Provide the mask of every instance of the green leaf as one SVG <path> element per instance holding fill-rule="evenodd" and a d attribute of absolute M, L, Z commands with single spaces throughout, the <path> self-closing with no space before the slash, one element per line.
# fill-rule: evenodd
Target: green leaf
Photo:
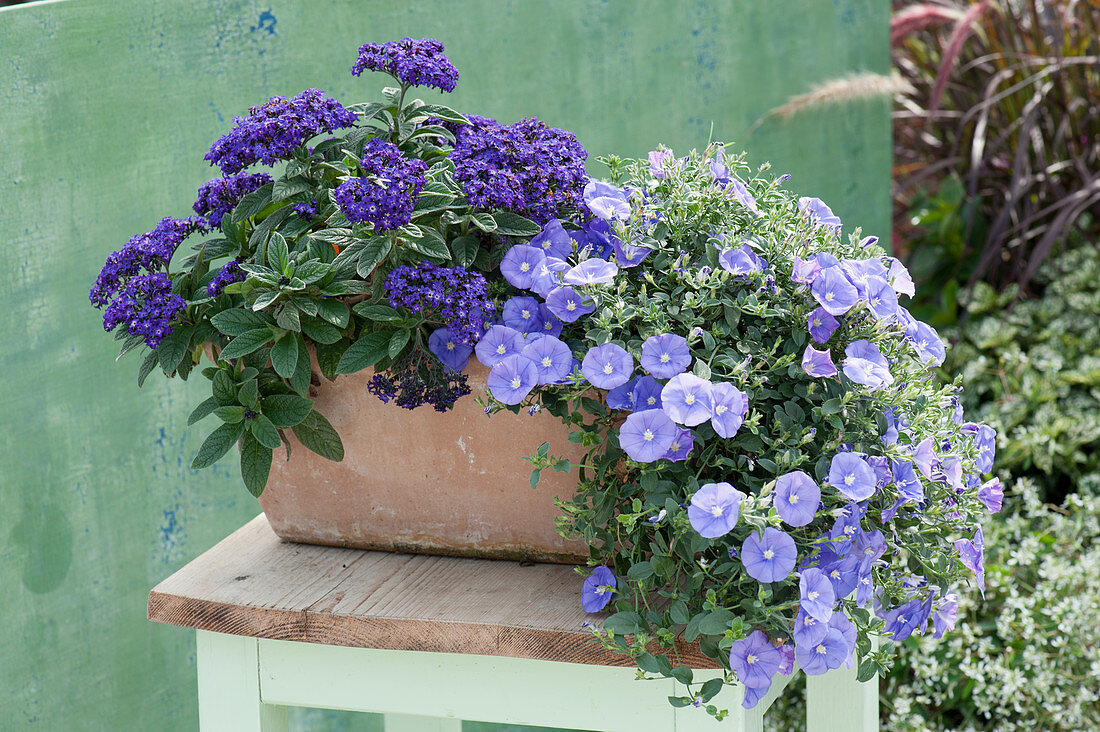
<path fill-rule="evenodd" d="M 469 120 L 461 114 L 447 106 L 435 104 L 426 104 L 416 109 L 416 115 L 421 116 L 432 117 L 449 122 L 463 124 L 469 124 Z"/>
<path fill-rule="evenodd" d="M 337 375 L 337 368 L 340 358 L 351 343 L 349 339 L 343 338 L 333 344 L 327 344 L 319 343 L 315 344 L 316 359 L 322 375 L 329 379 L 330 381 L 335 379 Z"/>
<path fill-rule="evenodd" d="M 272 235 L 267 248 L 267 266 L 275 270 L 282 275 L 288 275 L 289 263 L 289 252 L 287 243 L 284 237 L 276 231 Z"/>
<path fill-rule="evenodd" d="M 212 465 L 224 456 L 231 446 L 235 444 L 245 430 L 243 423 L 223 423 L 208 436 L 200 448 L 191 466 L 194 471 Z"/>
<path fill-rule="evenodd" d="M 411 337 L 411 331 L 402 329 L 394 332 L 390 340 L 388 347 L 388 355 L 390 359 L 395 359 L 400 352 L 407 344 Z"/>
<path fill-rule="evenodd" d="M 265 314 L 237 308 L 231 308 L 223 311 L 213 316 L 210 320 L 211 324 L 221 333 L 230 336 L 238 336 L 248 331 L 268 326 L 274 322 Z"/>
<path fill-rule="evenodd" d="M 345 374 L 357 372 L 372 366 L 388 354 L 390 340 L 394 332 L 387 330 L 369 334 L 359 339 L 348 348 L 341 357 L 337 367 L 337 374 Z"/>
<path fill-rule="evenodd" d="M 493 213 L 492 217 L 496 223 L 495 233 L 499 235 L 519 236 L 530 237 L 541 233 L 541 227 L 533 221 L 514 213 L 504 211 Z"/>
<path fill-rule="evenodd" d="M 279 327 L 285 330 L 299 332 L 301 328 L 300 317 L 300 310 L 291 302 L 287 302 L 280 308 L 276 317 L 276 322 Z"/>
<path fill-rule="evenodd" d="M 453 260 L 460 266 L 467 267 L 471 267 L 474 263 L 480 248 L 480 242 L 474 237 L 469 235 L 465 235 L 455 238 L 451 243 L 451 249 L 453 253 Z"/>
<path fill-rule="evenodd" d="M 313 407 L 314 401 L 296 395 L 288 394 L 281 394 L 264 397 L 260 402 L 260 411 L 269 418 L 276 428 L 288 428 L 298 424 L 307 417 Z"/>
<path fill-rule="evenodd" d="M 276 428 L 269 418 L 262 414 L 251 421 L 249 428 L 253 436 L 258 440 L 260 444 L 273 450 L 277 448 L 281 445 L 281 439 Z"/>
<path fill-rule="evenodd" d="M 156 351 L 161 368 L 166 373 L 172 373 L 177 369 L 187 354 L 191 336 L 194 330 L 192 327 L 177 327 L 157 345 Z"/>
<path fill-rule="evenodd" d="M 151 350 L 146 356 L 139 369 L 137 380 L 140 389 L 143 385 L 145 380 L 156 366 L 158 362 L 158 358 L 155 350 Z"/>
<path fill-rule="evenodd" d="M 250 379 L 241 385 L 237 398 L 241 404 L 250 408 L 255 408 L 259 398 L 258 382 L 254 379 Z"/>
<path fill-rule="evenodd" d="M 213 411 L 223 422 L 230 423 L 237 423 L 242 421 L 244 417 L 244 406 L 235 405 L 233 406 L 219 406 Z"/>
<path fill-rule="evenodd" d="M 204 418 L 213 412 L 219 406 L 219 402 L 214 397 L 209 397 L 199 404 L 190 414 L 187 421 L 187 425 L 190 426 Z"/>
<path fill-rule="evenodd" d="M 379 304 L 368 302 L 363 302 L 356 305 L 353 309 L 355 313 L 369 320 L 380 322 L 395 322 L 403 320 L 403 316 L 391 306 L 383 304 Z"/>
<path fill-rule="evenodd" d="M 724 684 L 722 678 L 715 678 L 704 682 L 701 688 L 700 694 L 704 702 L 710 701 L 715 696 L 722 690 Z"/>
<path fill-rule="evenodd" d="M 694 642 L 700 634 L 700 625 L 705 616 L 701 614 L 692 617 L 686 625 L 684 633 L 684 637 L 687 642 Z"/>
<path fill-rule="evenodd" d="M 294 211 L 288 206 L 279 209 L 266 216 L 263 221 L 256 226 L 249 237 L 249 247 L 258 251 L 272 231 L 286 220 Z M 264 260 L 257 258 L 257 262 Z"/>
<path fill-rule="evenodd" d="M 298 353 L 297 362 L 293 374 L 289 379 L 291 388 L 301 396 L 305 397 L 308 393 L 312 377 L 310 357 L 304 338 L 301 334 L 296 334 L 295 337 L 298 342 Z"/>
<path fill-rule="evenodd" d="M 682 708 L 692 704 L 694 700 L 689 697 L 684 697 L 668 696 L 667 698 L 670 705 L 676 708 Z"/>
<path fill-rule="evenodd" d="M 273 454 L 272 450 L 260 444 L 252 434 L 246 433 L 243 437 L 241 444 L 241 455 L 240 464 L 242 478 L 247 489 L 253 496 L 258 497 L 262 494 L 269 476 Z"/>
<path fill-rule="evenodd" d="M 329 344 L 334 343 L 342 337 L 341 331 L 337 328 L 324 320 L 303 315 L 300 319 L 301 332 L 312 340 L 318 343 Z"/>
<path fill-rule="evenodd" d="M 840 397 L 828 400 L 821 405 L 821 413 L 825 415 L 834 414 L 840 412 L 843 408 L 843 401 Z"/>
<path fill-rule="evenodd" d="M 676 680 L 686 685 L 691 684 L 693 680 L 693 674 L 691 669 L 685 666 L 679 666 L 672 669 L 671 674 Z"/>
<path fill-rule="evenodd" d="M 541 469 L 536 469 L 531 472 L 529 479 L 529 483 L 532 490 L 536 489 L 539 482 L 541 478 Z"/>
<path fill-rule="evenodd" d="M 276 373 L 285 378 L 289 378 L 293 375 L 297 365 L 298 357 L 298 338 L 288 333 L 276 342 L 271 352 L 271 363 Z"/>
<path fill-rule="evenodd" d="M 652 566 L 649 561 L 643 561 L 633 565 L 627 573 L 627 577 L 631 580 L 637 581 L 647 579 L 654 574 Z"/>
<path fill-rule="evenodd" d="M 222 351 L 220 357 L 223 360 L 235 359 L 253 352 L 265 345 L 272 340 L 273 335 L 270 329 L 266 328 L 247 331 L 233 339 Z"/>
<path fill-rule="evenodd" d="M 361 278 L 367 279 L 376 266 L 387 257 L 391 250 L 392 244 L 389 237 L 375 237 L 364 244 L 355 269 Z"/>
<path fill-rule="evenodd" d="M 872 658 L 868 658 L 861 662 L 858 669 L 857 680 L 860 682 L 864 682 L 869 681 L 874 678 L 877 672 L 877 667 L 875 662 Z"/>
<path fill-rule="evenodd" d="M 259 288 L 254 291 L 257 295 L 251 307 L 255 311 L 260 311 L 274 302 L 281 294 L 281 290 L 266 288 Z"/>
<path fill-rule="evenodd" d="M 425 236 L 418 238 L 413 238 L 406 240 L 405 245 L 411 250 L 428 257 L 445 260 L 450 259 L 451 253 L 447 246 L 445 241 L 441 235 L 431 227 L 424 228 Z"/>
<path fill-rule="evenodd" d="M 605 620 L 603 624 L 603 629 L 613 631 L 619 635 L 635 634 L 640 628 L 642 624 L 642 618 L 637 612 L 629 611 L 615 613 Z"/>
<path fill-rule="evenodd" d="M 497 224 L 492 214 L 486 213 L 473 213 L 469 215 L 469 220 L 478 228 L 486 232 L 491 233 L 496 232 Z"/>
<path fill-rule="evenodd" d="M 321 456 L 334 461 L 341 461 L 344 456 L 344 450 L 339 436 L 327 419 L 316 411 L 312 411 L 302 422 L 292 428 L 294 434 L 306 448 Z"/>
<path fill-rule="evenodd" d="M 303 177 L 299 176 L 282 177 L 274 182 L 272 192 L 272 200 L 278 202 L 286 199 L 298 193 L 308 192 L 311 188 L 311 183 Z"/>
<path fill-rule="evenodd" d="M 705 616 L 699 624 L 699 630 L 702 634 L 709 635 L 720 635 L 724 633 L 731 623 L 735 616 L 732 612 L 724 608 L 720 608 Z"/>
<path fill-rule="evenodd" d="M 318 309 L 318 316 L 323 319 L 341 329 L 346 328 L 349 320 L 349 312 L 347 306 L 343 303 L 337 300 L 324 299 L 315 301 Z"/>
<path fill-rule="evenodd" d="M 655 674 L 660 673 L 660 670 L 655 657 L 649 653 L 643 653 L 634 659 L 639 668 L 647 673 Z"/>
<path fill-rule="evenodd" d="M 234 209 L 230 218 L 232 223 L 238 223 L 258 213 L 266 207 L 271 201 L 273 183 L 268 183 L 244 196 Z"/>
<path fill-rule="evenodd" d="M 233 405 L 238 403 L 237 396 L 237 386 L 231 376 L 225 370 L 219 369 L 215 374 L 212 380 L 212 390 L 213 398 L 221 405 L 228 406 Z"/>

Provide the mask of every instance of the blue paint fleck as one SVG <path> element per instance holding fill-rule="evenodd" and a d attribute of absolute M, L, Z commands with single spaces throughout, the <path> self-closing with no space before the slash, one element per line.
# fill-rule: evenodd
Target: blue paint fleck
<path fill-rule="evenodd" d="M 270 9 L 260 13 L 258 25 L 250 28 L 251 32 L 265 31 L 272 35 L 276 35 L 275 26 L 277 21 Z"/>
<path fill-rule="evenodd" d="M 166 552 L 171 552 L 178 544 L 180 527 L 174 510 L 163 510 L 164 520 L 160 528 L 161 534 L 161 542 L 162 546 Z"/>
<path fill-rule="evenodd" d="M 213 102 L 210 102 L 210 105 L 209 105 L 214 112 L 217 118 L 220 123 L 224 123 L 224 119 L 220 112 L 216 107 Z"/>

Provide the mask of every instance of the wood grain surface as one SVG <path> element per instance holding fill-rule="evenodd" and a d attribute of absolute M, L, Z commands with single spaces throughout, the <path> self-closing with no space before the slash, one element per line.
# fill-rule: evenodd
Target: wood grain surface
<path fill-rule="evenodd" d="M 604 615 L 584 613 L 580 605 L 581 576 L 566 566 L 380 552 L 296 544 L 279 540 L 262 514 L 154 588 L 148 598 L 148 618 L 156 622 L 244 636 L 355 647 L 500 656 L 613 666 L 632 665 L 626 657 L 608 652 L 597 643 L 582 624 L 601 621 Z M 694 668 L 714 668 L 716 664 L 685 642 L 679 647 L 680 662 Z"/>

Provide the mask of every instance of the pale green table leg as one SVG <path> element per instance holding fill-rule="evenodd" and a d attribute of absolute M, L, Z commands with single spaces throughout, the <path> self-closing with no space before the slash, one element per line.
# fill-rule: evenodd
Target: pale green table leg
<path fill-rule="evenodd" d="M 462 732 L 462 721 L 455 719 L 417 716 L 400 714 L 385 714 L 384 719 L 384 732 Z"/>
<path fill-rule="evenodd" d="M 879 693 L 877 676 L 866 682 L 861 683 L 856 680 L 857 669 L 855 665 L 850 669 L 839 668 L 822 675 L 806 677 L 807 713 L 807 732 L 879 732 Z"/>
<path fill-rule="evenodd" d="M 262 701 L 261 692 L 257 639 L 198 630 L 196 635 L 200 732 L 288 732 L 287 710 L 285 706 L 266 704 Z"/>

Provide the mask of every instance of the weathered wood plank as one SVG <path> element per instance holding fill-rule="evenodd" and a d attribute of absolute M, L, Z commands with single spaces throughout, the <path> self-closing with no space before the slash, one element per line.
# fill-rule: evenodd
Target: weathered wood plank
<path fill-rule="evenodd" d="M 599 647 L 583 624 L 603 617 L 585 613 L 580 606 L 580 576 L 565 566 L 402 554 L 292 544 L 276 538 L 262 514 L 157 586 L 149 595 L 148 618 L 157 622 L 229 634 L 341 646 L 514 657 L 613 666 L 630 666 L 629 660 Z M 715 668 L 714 662 L 702 656 L 694 646 L 684 643 L 679 650 L 682 662 L 695 668 Z"/>

